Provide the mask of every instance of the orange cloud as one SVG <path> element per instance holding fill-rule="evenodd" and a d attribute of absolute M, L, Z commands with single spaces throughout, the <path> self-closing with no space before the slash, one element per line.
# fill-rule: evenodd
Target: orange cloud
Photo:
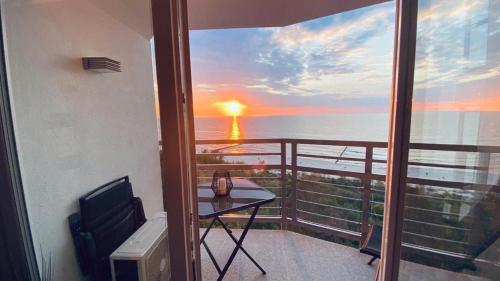
<path fill-rule="evenodd" d="M 387 111 L 387 107 L 380 106 L 376 105 L 350 106 L 337 107 L 333 106 L 294 106 L 272 105 L 249 99 L 248 97 L 238 97 L 246 107 L 244 116 L 275 116 L 298 115 L 309 115 L 339 113 L 347 113 L 358 112 L 362 113 L 371 112 L 383 112 Z M 500 97 L 489 97 L 487 98 L 479 98 L 456 101 L 420 102 L 413 102 L 413 111 L 467 111 L 500 112 Z M 215 104 L 214 106 L 215 101 L 211 100 L 208 103 L 206 98 L 202 99 L 206 101 L 195 101 L 194 110 L 195 116 L 200 117 L 210 117 L 225 116 Z"/>
<path fill-rule="evenodd" d="M 229 101 L 237 101 L 244 106 L 244 116 L 275 116 L 298 115 L 310 115 L 336 113 L 365 112 L 383 112 L 387 110 L 387 107 L 372 105 L 374 106 L 331 106 L 327 105 L 323 106 L 294 106 L 282 104 L 270 104 L 265 101 L 255 99 L 249 94 L 243 91 L 237 92 L 222 91 L 215 94 L 195 94 L 194 103 L 194 114 L 198 117 L 213 117 L 233 115 L 227 112 L 226 107 Z"/>
<path fill-rule="evenodd" d="M 470 99 L 457 101 L 423 102 L 413 102 L 413 110 L 416 111 L 472 111 L 493 112 L 500 111 L 500 96 L 495 97 L 489 97 Z"/>
<path fill-rule="evenodd" d="M 389 103 L 385 106 L 383 103 L 358 105 L 353 104 L 349 105 L 336 104 L 302 105 L 296 103 L 287 103 L 287 96 L 279 96 L 283 99 L 275 99 L 271 101 L 260 96 L 254 94 L 251 89 L 243 88 L 236 85 L 225 85 L 222 89 L 208 90 L 197 88 L 194 93 L 194 114 L 198 117 L 215 117 L 227 115 L 217 105 L 224 101 L 236 100 L 245 105 L 244 112 L 244 116 L 274 116 L 297 115 L 308 115 L 342 113 L 347 113 L 388 112 Z M 429 101 L 413 101 L 413 111 L 478 111 L 489 112 L 496 111 L 500 112 L 500 96 L 497 92 L 497 85 L 495 84 L 485 88 L 483 82 L 479 84 L 470 84 L 454 95 L 457 100 Z M 313 99 L 316 97 L 312 96 L 309 98 Z"/>

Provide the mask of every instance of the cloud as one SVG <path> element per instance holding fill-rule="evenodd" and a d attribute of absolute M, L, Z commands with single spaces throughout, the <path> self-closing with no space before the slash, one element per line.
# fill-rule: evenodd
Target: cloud
<path fill-rule="evenodd" d="M 498 9 L 488 7 L 490 1 L 440 1 L 427 5 L 419 12 L 416 53 L 415 88 L 431 88 L 449 85 L 455 85 L 495 77 L 500 74 L 500 67 L 498 63 L 500 48 L 500 41 L 497 36 L 500 26 L 498 20 L 500 13 Z"/>
<path fill-rule="evenodd" d="M 322 20 L 322 25 L 317 25 L 311 30 L 310 23 L 316 20 L 281 28 L 265 29 L 271 33 L 270 44 L 259 55 L 257 62 L 269 65 L 272 69 L 274 74 L 269 75 L 270 81 L 277 81 L 277 83 L 268 83 L 271 93 L 285 93 L 289 95 L 314 95 L 327 94 L 348 95 L 357 94 L 359 98 L 364 97 L 364 91 L 360 88 L 351 90 L 341 85 L 350 78 L 367 81 L 366 88 L 380 88 L 379 92 L 387 94 L 389 89 L 379 85 L 370 85 L 374 76 L 390 81 L 391 72 L 390 67 L 392 60 L 392 33 L 394 29 L 394 8 L 392 2 L 360 11 L 348 13 L 350 15 L 335 15 Z M 369 59 L 374 50 L 369 44 L 371 42 L 384 45 L 386 54 L 377 54 L 378 61 Z M 276 79 L 275 75 L 287 73 L 287 79 Z M 376 66 L 378 71 L 387 71 L 382 76 L 372 71 Z M 286 62 L 281 64 L 279 58 L 284 58 Z M 381 64 L 385 64 L 386 68 L 380 68 Z"/>

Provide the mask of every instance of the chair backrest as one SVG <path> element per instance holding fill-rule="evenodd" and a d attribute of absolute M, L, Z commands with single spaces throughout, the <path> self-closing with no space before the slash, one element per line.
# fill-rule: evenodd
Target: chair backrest
<path fill-rule="evenodd" d="M 146 221 L 142 204 L 139 198 L 133 196 L 132 186 L 127 176 L 108 183 L 79 198 L 80 210 L 80 216 L 78 221 L 74 214 L 69 219 L 77 253 L 80 248 L 79 258 L 83 274 L 88 272 L 95 281 L 110 280 L 109 255 L 117 248 L 141 226 Z M 80 230 L 75 230 L 78 226 Z"/>
<path fill-rule="evenodd" d="M 133 197 L 132 187 L 127 176 L 108 183 L 79 198 L 80 210 L 82 217 L 83 230 L 91 230 L 96 228 L 101 225 L 108 223 L 116 217 L 124 207 L 128 208 Z"/>

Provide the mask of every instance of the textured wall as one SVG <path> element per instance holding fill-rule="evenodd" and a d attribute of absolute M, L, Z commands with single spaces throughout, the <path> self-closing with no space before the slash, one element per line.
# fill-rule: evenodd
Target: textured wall
<path fill-rule="evenodd" d="M 162 203 L 157 130 L 154 103 L 151 51 L 147 36 L 138 33 L 126 23 L 126 17 L 118 17 L 105 12 L 90 2 L 84 1 L 63 0 L 11 1 L 7 0 L 2 5 L 7 54 L 9 77 L 23 181 L 35 246 L 40 258 L 40 249 L 55 260 L 56 273 L 55 280 L 76 280 L 80 279 L 66 219 L 69 214 L 77 210 L 77 198 L 95 187 L 120 176 L 129 175 L 133 184 L 135 193 L 143 199 L 147 217 L 163 209 Z M 106 56 L 122 62 L 123 73 L 100 74 L 84 71 L 81 65 L 81 56 Z"/>

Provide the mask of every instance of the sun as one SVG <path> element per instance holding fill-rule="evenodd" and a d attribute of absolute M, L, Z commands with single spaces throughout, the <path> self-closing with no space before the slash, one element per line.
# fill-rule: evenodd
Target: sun
<path fill-rule="evenodd" d="M 247 106 L 241 103 L 237 100 L 228 100 L 230 101 L 219 102 L 213 103 L 222 110 L 225 115 L 234 117 L 242 115 L 244 110 Z"/>

